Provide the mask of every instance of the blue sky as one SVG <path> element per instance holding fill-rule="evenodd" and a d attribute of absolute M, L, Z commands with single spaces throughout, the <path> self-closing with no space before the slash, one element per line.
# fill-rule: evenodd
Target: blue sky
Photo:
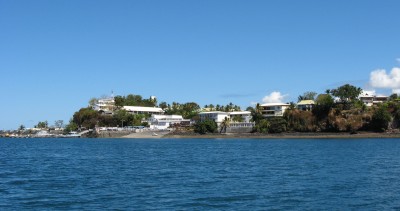
<path fill-rule="evenodd" d="M 388 94 L 397 87 L 396 74 L 388 75 L 392 68 L 399 67 L 400 49 L 400 19 L 399 15 L 400 1 L 394 0 L 324 1 L 296 0 L 256 1 L 205 1 L 151 1 L 53 0 L 19 1 L 0 0 L 0 63 L 2 100 L 0 106 L 0 129 L 17 128 L 21 123 L 30 128 L 39 121 L 48 120 L 50 124 L 59 119 L 67 122 L 74 112 L 85 106 L 90 98 L 110 94 L 112 89 L 115 94 L 124 95 L 131 93 L 145 96 L 156 95 L 159 101 L 197 102 L 201 105 L 235 103 L 245 108 L 253 102 L 260 102 L 273 92 L 279 92 L 286 101 L 295 101 L 299 95 L 307 91 L 323 92 L 327 89 L 350 83 L 366 89 L 377 88 L 377 92 Z M 383 68 L 387 73 L 379 72 L 392 81 L 371 88 L 370 73 Z"/>

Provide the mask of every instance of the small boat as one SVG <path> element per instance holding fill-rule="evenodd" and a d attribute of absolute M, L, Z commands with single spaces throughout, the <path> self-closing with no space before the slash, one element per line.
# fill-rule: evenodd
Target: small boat
<path fill-rule="evenodd" d="M 152 136 L 158 136 L 158 134 L 157 133 L 153 133 Z"/>

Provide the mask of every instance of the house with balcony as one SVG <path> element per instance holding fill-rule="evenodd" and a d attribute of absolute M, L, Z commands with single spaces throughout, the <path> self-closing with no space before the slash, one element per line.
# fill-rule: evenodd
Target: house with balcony
<path fill-rule="evenodd" d="M 254 122 L 251 121 L 251 112 L 249 111 L 237 111 L 229 112 L 215 111 L 212 111 L 208 112 L 201 112 L 199 113 L 200 121 L 204 121 L 204 120 L 208 119 L 212 120 L 216 122 L 218 127 L 220 127 L 221 123 L 223 122 L 225 118 L 229 118 L 229 126 L 226 131 L 226 132 L 235 133 L 246 133 L 251 132 L 254 126 L 255 126 Z"/>
<path fill-rule="evenodd" d="M 104 98 L 97 100 L 97 102 L 93 107 L 93 109 L 99 112 L 110 113 L 114 110 L 115 106 L 114 96 L 109 98 Z"/>
<path fill-rule="evenodd" d="M 168 128 L 176 124 L 183 125 L 190 124 L 190 120 L 189 119 L 185 119 L 181 116 L 183 115 L 159 115 L 153 114 L 149 119 L 148 121 L 151 129 L 159 129 L 163 130 Z"/>
<path fill-rule="evenodd" d="M 264 118 L 273 117 L 282 117 L 285 111 L 285 110 L 289 108 L 290 104 L 282 103 L 266 103 L 260 105 L 262 114 Z"/>
<path fill-rule="evenodd" d="M 370 107 L 371 106 L 375 105 L 388 101 L 389 97 L 388 96 L 380 95 L 375 95 L 375 93 L 370 91 L 364 91 L 360 94 L 359 98 L 365 105 Z"/>
<path fill-rule="evenodd" d="M 249 111 L 234 111 L 232 112 L 227 112 L 229 113 L 229 117 L 232 123 L 233 122 L 240 122 L 247 123 L 251 122 L 251 112 Z M 239 121 L 234 121 L 236 120 L 241 120 Z"/>
<path fill-rule="evenodd" d="M 222 123 L 225 118 L 225 117 L 230 118 L 228 112 L 216 111 L 210 111 L 208 112 L 201 112 L 199 113 L 200 121 L 204 121 L 208 119 L 212 120 L 216 122 L 218 126 Z"/>

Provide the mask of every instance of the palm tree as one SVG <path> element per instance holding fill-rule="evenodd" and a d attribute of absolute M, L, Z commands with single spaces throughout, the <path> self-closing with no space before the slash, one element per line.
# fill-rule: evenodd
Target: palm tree
<path fill-rule="evenodd" d="M 221 134 L 222 132 L 223 130 L 226 134 L 226 130 L 230 125 L 230 119 L 227 117 L 225 117 L 220 126 L 221 127 L 220 132 Z"/>

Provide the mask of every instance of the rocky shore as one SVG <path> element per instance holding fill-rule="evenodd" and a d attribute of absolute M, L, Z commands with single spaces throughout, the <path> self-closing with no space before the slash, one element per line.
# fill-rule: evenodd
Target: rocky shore
<path fill-rule="evenodd" d="M 400 133 L 396 132 L 396 133 L 391 132 L 387 133 L 359 132 L 355 134 L 345 133 L 330 133 L 320 132 L 310 133 L 290 132 L 275 134 L 248 133 L 231 133 L 221 134 L 217 133 L 211 134 L 205 134 L 203 135 L 195 133 L 191 131 L 174 131 L 170 133 L 163 136 L 162 138 L 219 138 L 239 138 L 244 139 L 242 138 L 257 139 L 336 139 L 341 138 L 346 139 L 369 138 L 400 138 Z"/>

